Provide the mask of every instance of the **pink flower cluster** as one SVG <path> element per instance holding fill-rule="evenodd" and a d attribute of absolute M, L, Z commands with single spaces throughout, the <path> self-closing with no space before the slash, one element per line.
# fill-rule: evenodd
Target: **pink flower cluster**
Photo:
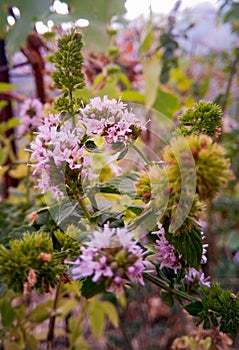
<path fill-rule="evenodd" d="M 205 277 L 205 274 L 199 271 L 192 267 L 188 269 L 188 272 L 186 276 L 185 277 L 186 280 L 192 283 L 194 283 L 196 281 L 200 283 L 205 286 L 209 287 L 210 289 L 211 284 L 209 280 L 211 278 L 209 277 Z"/>
<path fill-rule="evenodd" d="M 75 262 L 65 261 L 65 263 L 74 265 L 71 271 L 74 279 L 80 279 L 86 277 L 91 277 L 93 282 L 104 282 L 108 291 L 115 292 L 118 297 L 123 293 L 125 284 L 132 282 L 138 282 L 142 285 L 144 285 L 142 274 L 145 269 L 145 263 L 143 259 L 144 253 L 143 249 L 137 244 L 132 232 L 128 231 L 127 227 L 123 228 L 111 228 L 106 224 L 102 230 L 103 231 L 95 231 L 91 239 L 84 248 L 83 245 L 80 250 L 81 254 Z"/>
<path fill-rule="evenodd" d="M 140 134 L 141 131 L 145 130 L 145 126 L 137 119 L 135 115 L 126 108 L 126 104 L 119 100 L 111 99 L 111 100 L 106 96 L 104 96 L 103 99 L 96 97 L 90 100 L 90 102 L 85 108 L 81 109 L 81 114 L 79 118 L 85 126 L 87 135 L 91 134 L 104 136 L 106 142 L 110 144 L 112 143 L 121 142 L 127 143 L 127 141 L 131 140 L 135 131 Z"/>
<path fill-rule="evenodd" d="M 165 232 L 163 227 L 160 222 L 158 225 L 159 230 L 151 233 L 156 235 L 160 238 L 156 242 L 155 247 L 158 251 L 156 255 L 160 262 L 160 268 L 167 267 L 173 269 L 176 274 L 177 270 L 182 268 L 182 265 L 180 261 L 181 256 L 176 256 L 174 246 L 169 243 L 165 236 Z M 185 277 L 186 280 L 190 282 L 195 282 L 195 281 L 199 282 L 204 285 L 210 287 L 210 283 L 209 281 L 210 277 L 205 278 L 205 274 L 201 272 L 192 267 L 188 267 L 188 272 Z M 207 260 L 206 255 L 208 244 L 203 244 L 203 250 L 202 255 L 201 264 L 205 264 Z M 205 235 L 201 231 L 202 239 L 205 239 Z"/>
<path fill-rule="evenodd" d="M 27 98 L 23 103 L 20 108 L 19 114 L 20 120 L 20 125 L 17 131 L 19 136 L 35 131 L 41 123 L 41 121 L 43 117 L 43 104 L 36 98 Z"/>
<path fill-rule="evenodd" d="M 152 234 L 156 234 L 159 238 L 156 242 L 155 248 L 157 249 L 157 256 L 160 262 L 160 268 L 167 267 L 173 269 L 176 274 L 177 270 L 182 268 L 182 266 L 179 260 L 180 256 L 176 257 L 174 246 L 169 243 L 165 237 L 165 232 L 163 227 L 159 222 L 158 225 L 159 230 L 157 231 L 152 232 Z"/>
<path fill-rule="evenodd" d="M 71 120 L 61 121 L 59 115 L 50 114 L 50 115 L 42 120 L 42 124 L 38 129 L 37 135 L 34 141 L 31 143 L 30 148 L 31 153 L 30 161 L 35 161 L 35 163 L 31 165 L 35 168 L 33 175 L 38 174 L 40 170 L 43 174 L 38 180 L 38 187 L 41 188 L 43 193 L 50 189 L 57 197 L 64 195 L 63 193 L 59 188 L 57 184 L 53 184 L 52 180 L 58 177 L 59 182 L 64 183 L 64 176 L 65 166 L 68 165 L 70 169 L 81 169 L 81 176 L 90 176 L 92 175 L 89 167 L 91 158 L 84 153 L 84 146 L 80 145 L 80 142 L 84 134 L 82 128 L 75 126 Z"/>

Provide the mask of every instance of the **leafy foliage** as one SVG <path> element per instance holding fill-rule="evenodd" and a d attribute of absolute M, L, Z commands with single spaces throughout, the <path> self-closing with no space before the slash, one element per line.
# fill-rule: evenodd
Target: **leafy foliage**
<path fill-rule="evenodd" d="M 214 138 L 217 138 L 221 131 L 222 123 L 222 112 L 221 107 L 217 105 L 210 102 L 201 101 L 193 107 L 189 109 L 179 117 L 179 128 L 180 132 L 184 135 L 196 134 L 200 134 L 202 133 Z"/>
<path fill-rule="evenodd" d="M 230 290 L 224 291 L 217 283 L 213 283 L 211 288 L 203 288 L 201 292 L 201 301 L 197 301 L 193 302 L 184 308 L 192 315 L 197 317 L 199 323 L 203 322 L 204 329 L 210 328 L 212 323 L 215 327 L 219 326 L 221 331 L 234 337 L 237 333 L 238 328 L 239 324 L 239 298 L 233 294 Z"/>

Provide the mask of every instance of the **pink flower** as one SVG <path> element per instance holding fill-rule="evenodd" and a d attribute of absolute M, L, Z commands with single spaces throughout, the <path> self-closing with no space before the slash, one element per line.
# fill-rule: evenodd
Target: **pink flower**
<path fill-rule="evenodd" d="M 132 232 L 128 231 L 127 228 L 111 228 L 106 224 L 103 229 L 95 231 L 90 241 L 86 245 L 86 247 L 80 247 L 81 254 L 75 262 L 66 261 L 66 263 L 75 265 L 74 266 L 71 271 L 74 279 L 79 279 L 85 277 L 91 277 L 93 282 L 104 282 L 108 291 L 114 292 L 118 295 L 122 294 L 125 284 L 132 282 L 138 282 L 143 285 L 144 285 L 142 274 L 145 269 L 145 264 L 143 257 L 145 253 L 134 238 Z"/>
<path fill-rule="evenodd" d="M 82 178 L 88 177 L 87 169 L 89 172 L 89 177 L 91 180 L 94 176 L 91 169 L 91 156 L 85 153 L 84 145 L 81 145 L 81 141 L 84 133 L 82 126 L 73 124 L 72 120 L 61 121 L 59 115 L 50 114 L 50 115 L 42 120 L 42 124 L 39 126 L 37 134 L 34 141 L 31 143 L 30 148 L 31 153 L 30 162 L 36 162 L 30 165 L 35 168 L 33 175 L 37 175 L 41 174 L 41 176 L 38 180 L 38 186 L 44 194 L 48 190 L 52 192 L 57 198 L 63 196 L 63 192 L 65 177 L 65 169 L 68 164 L 70 169 L 80 169 Z"/>
<path fill-rule="evenodd" d="M 40 124 L 43 117 L 43 104 L 36 98 L 27 98 L 23 103 L 20 108 L 19 114 L 20 118 L 20 125 L 17 132 L 19 136 L 27 133 L 32 132 L 37 129 Z"/>
<path fill-rule="evenodd" d="M 205 279 L 205 274 L 199 271 L 194 268 L 190 267 L 188 270 L 188 274 L 185 277 L 186 280 L 192 283 L 196 281 L 197 282 L 201 283 L 201 284 L 210 288 L 211 284 L 209 281 L 210 277 L 206 277 Z"/>
<path fill-rule="evenodd" d="M 138 135 L 134 135 L 134 132 L 137 130 L 136 134 L 140 134 L 142 130 L 145 130 L 145 128 L 135 115 L 127 110 L 126 105 L 122 101 L 113 99 L 111 100 L 106 96 L 104 96 L 103 99 L 96 97 L 90 100 L 90 102 L 85 108 L 81 109 L 81 114 L 78 119 L 82 122 L 85 127 L 87 135 L 96 135 L 98 134 L 104 136 L 106 142 L 110 144 L 118 142 L 122 142 L 126 143 L 133 138 L 137 138 Z"/>
<path fill-rule="evenodd" d="M 152 234 L 156 234 L 159 238 L 156 242 L 156 243 L 155 247 L 158 252 L 157 253 L 157 258 L 159 259 L 160 263 L 160 268 L 167 267 L 173 269 L 176 274 L 177 270 L 182 268 L 182 266 L 179 260 L 181 256 L 176 256 L 174 246 L 169 243 L 165 237 L 165 233 L 164 229 L 160 223 L 158 223 L 158 226 L 159 230 L 154 232 L 152 232 Z"/>

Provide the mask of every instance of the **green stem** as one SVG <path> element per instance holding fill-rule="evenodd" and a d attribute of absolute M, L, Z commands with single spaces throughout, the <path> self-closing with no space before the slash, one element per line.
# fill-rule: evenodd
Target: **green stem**
<path fill-rule="evenodd" d="M 132 143 L 131 145 L 132 149 L 134 149 L 140 156 L 144 161 L 146 165 L 152 164 L 151 163 L 144 154 L 135 144 L 136 143 Z"/>
<path fill-rule="evenodd" d="M 54 333 L 56 317 L 56 313 L 59 296 L 60 294 L 61 283 L 60 281 L 56 288 L 55 296 L 53 304 L 52 313 L 52 314 L 49 321 L 49 325 L 47 337 L 47 350 L 51 350 L 53 349 Z"/>
<path fill-rule="evenodd" d="M 87 219 L 90 221 L 91 217 L 91 216 L 84 202 L 81 198 L 79 198 L 77 199 L 79 204 Z"/>
<path fill-rule="evenodd" d="M 148 273 L 143 273 L 143 277 L 149 281 L 160 287 L 166 291 L 178 296 L 188 301 L 193 302 L 198 301 L 198 299 L 184 292 L 173 288 L 166 282 L 160 278 L 152 275 Z"/>

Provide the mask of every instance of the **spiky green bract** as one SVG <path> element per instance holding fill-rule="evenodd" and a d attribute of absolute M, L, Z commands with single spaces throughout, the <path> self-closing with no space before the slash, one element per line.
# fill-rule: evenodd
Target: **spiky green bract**
<path fill-rule="evenodd" d="M 190 170 L 192 171 L 195 169 L 189 168 L 187 176 L 187 167 L 182 167 L 180 157 L 183 159 L 183 156 L 177 157 L 186 142 L 190 150 L 195 163 L 196 179 L 196 192 L 201 200 L 213 199 L 227 184 L 232 177 L 232 173 L 230 169 L 230 162 L 228 158 L 226 158 L 226 151 L 220 144 L 214 143 L 211 137 L 204 134 L 200 135 L 194 135 L 186 136 L 183 141 L 181 137 L 173 139 L 170 145 L 166 147 L 163 153 L 163 157 L 166 163 L 172 168 L 170 173 L 173 178 L 170 178 L 172 182 L 180 181 L 180 178 L 185 178 L 187 186 L 191 183 L 190 176 Z"/>
<path fill-rule="evenodd" d="M 187 176 L 183 181 L 184 185 L 182 189 L 182 173 L 181 173 L 177 163 L 172 163 L 170 164 L 165 164 L 162 166 L 155 165 L 149 166 L 147 170 L 140 175 L 139 179 L 135 185 L 137 195 L 141 197 L 143 201 L 147 203 L 150 201 L 152 207 L 161 211 L 163 213 L 160 221 L 171 220 L 174 218 L 177 211 L 177 217 L 180 216 L 185 218 L 188 216 L 197 220 L 199 219 L 201 213 L 205 206 L 199 201 L 198 196 L 195 192 L 194 185 L 191 181 L 189 170 Z M 187 177 L 189 181 L 186 181 Z"/>
<path fill-rule="evenodd" d="M 201 291 L 201 301 L 193 302 L 185 307 L 188 312 L 192 315 L 198 317 L 198 323 L 203 323 L 203 327 L 206 329 L 211 328 L 212 325 L 219 327 L 220 331 L 235 337 L 237 334 L 239 326 L 239 295 L 235 295 L 229 290 L 223 290 L 218 283 L 212 283 L 211 288 L 203 287 Z"/>
<path fill-rule="evenodd" d="M 24 284 L 27 280 L 29 271 L 34 270 L 37 280 L 34 288 L 42 291 L 50 287 L 54 287 L 59 282 L 61 274 L 64 270 L 64 266 L 60 264 L 58 259 L 54 256 L 52 241 L 48 234 L 41 232 L 37 232 L 33 233 L 25 233 L 22 239 L 14 239 L 10 241 L 10 248 L 8 249 L 4 246 L 0 244 L 0 275 L 7 286 L 17 292 L 22 293 Z M 48 254 L 49 259 L 44 259 L 44 254 Z"/>
<path fill-rule="evenodd" d="M 189 109 L 179 117 L 179 125 L 178 129 L 182 135 L 186 135 L 197 134 L 197 135 L 201 134 L 205 134 L 211 137 L 216 138 L 218 137 L 221 131 L 222 123 L 222 112 L 221 107 L 217 105 L 210 102 L 200 101 L 191 108 Z"/>
<path fill-rule="evenodd" d="M 55 65 L 56 71 L 52 75 L 55 87 L 59 89 L 62 94 L 62 96 L 57 99 L 55 103 L 55 108 L 60 112 L 67 112 L 73 115 L 73 111 L 77 111 L 80 106 L 80 101 L 73 96 L 73 92 L 78 89 L 82 89 L 85 84 L 84 76 L 82 72 L 83 57 L 81 51 L 83 45 L 82 40 L 82 35 L 78 32 L 72 30 L 70 34 L 66 34 L 58 39 L 58 50 L 54 54 L 49 57 L 49 61 Z"/>

